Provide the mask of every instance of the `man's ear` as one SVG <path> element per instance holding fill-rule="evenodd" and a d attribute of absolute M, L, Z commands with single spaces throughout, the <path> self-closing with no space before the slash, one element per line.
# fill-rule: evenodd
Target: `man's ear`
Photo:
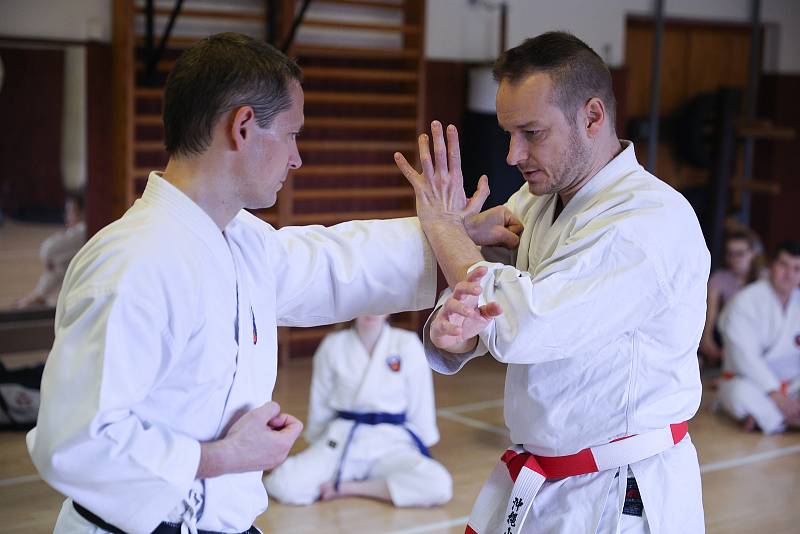
<path fill-rule="evenodd" d="M 248 106 L 243 106 L 238 108 L 234 111 L 231 123 L 230 130 L 231 137 L 233 144 L 234 150 L 241 150 L 247 140 L 253 133 L 253 129 L 255 125 L 255 116 L 252 107 Z"/>
<path fill-rule="evenodd" d="M 604 103 L 598 97 L 594 97 L 589 99 L 584 106 L 584 123 L 587 135 L 592 138 L 596 137 L 604 126 L 607 119 Z"/>

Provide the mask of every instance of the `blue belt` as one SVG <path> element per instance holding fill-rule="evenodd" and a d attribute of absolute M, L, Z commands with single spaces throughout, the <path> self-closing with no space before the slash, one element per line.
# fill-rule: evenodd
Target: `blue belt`
<path fill-rule="evenodd" d="M 334 482 L 334 488 L 338 491 L 340 482 L 341 474 L 345 459 L 356 429 L 361 424 L 371 425 L 388 424 L 403 426 L 413 440 L 421 454 L 429 458 L 431 457 L 430 452 L 419 437 L 409 428 L 405 426 L 406 418 L 406 413 L 395 414 L 382 412 L 375 412 L 363 413 L 344 411 L 337 411 L 337 418 L 354 422 L 351 428 L 344 446 L 342 454 L 339 461 Z"/>

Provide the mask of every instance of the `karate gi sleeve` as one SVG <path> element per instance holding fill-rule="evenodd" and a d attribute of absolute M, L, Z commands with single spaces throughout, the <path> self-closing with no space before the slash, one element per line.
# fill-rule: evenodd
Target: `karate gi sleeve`
<path fill-rule="evenodd" d="M 411 368 L 406 378 L 406 391 L 408 392 L 407 421 L 426 446 L 431 446 L 439 441 L 439 433 L 436 421 L 436 411 L 433 381 L 431 370 L 426 363 L 423 346 L 416 334 L 410 332 L 405 335 L 403 350 L 403 359 L 409 362 Z"/>
<path fill-rule="evenodd" d="M 345 321 L 364 314 L 384 314 L 428 308 L 433 304 L 436 285 L 436 266 L 435 259 L 416 217 L 403 219 L 347 222 L 328 228 L 320 226 L 286 227 L 274 232 L 276 247 L 273 254 L 276 283 L 278 324 L 282 326 L 312 326 Z"/>
<path fill-rule="evenodd" d="M 167 309 L 154 305 L 146 295 L 120 294 L 95 287 L 78 294 L 68 294 L 60 305 L 56 325 L 56 338 L 43 375 L 41 403 L 37 427 L 28 434 L 28 446 L 31 457 L 42 478 L 59 491 L 126 532 L 150 532 L 188 493 L 194 481 L 200 457 L 200 443 L 158 423 L 145 423 L 137 415 L 137 403 L 145 399 L 153 387 L 174 363 L 169 355 L 175 352 L 174 342 L 167 328 Z"/>
<path fill-rule="evenodd" d="M 757 311 L 750 302 L 735 297 L 723 311 L 720 318 L 719 325 L 724 343 L 726 366 L 735 373 L 752 381 L 766 393 L 772 392 L 780 389 L 780 381 L 771 370 L 763 357 L 765 349 L 761 344 L 758 329 L 759 320 L 757 316 Z"/>
<path fill-rule="evenodd" d="M 462 355 L 453 365 L 460 366 L 466 358 L 489 351 L 497 361 L 515 364 L 530 364 L 567 358 L 598 350 L 627 332 L 632 331 L 658 311 L 671 304 L 673 296 L 663 275 L 641 247 L 611 227 L 601 232 L 578 234 L 543 265 L 535 275 L 504 264 L 478 262 L 470 270 L 484 265 L 489 271 L 481 282 L 483 290 L 478 303 L 498 302 L 504 313 L 495 319 L 481 332 L 479 345 L 471 355 Z"/>
<path fill-rule="evenodd" d="M 331 353 L 333 342 L 329 335 L 322 342 L 315 353 L 313 359 L 312 379 L 310 388 L 309 411 L 305 434 L 306 442 L 314 443 L 323 437 L 330 422 L 336 418 L 336 411 L 330 407 L 330 400 L 334 387 L 334 374 L 329 360 L 331 356 L 336 357 Z"/>

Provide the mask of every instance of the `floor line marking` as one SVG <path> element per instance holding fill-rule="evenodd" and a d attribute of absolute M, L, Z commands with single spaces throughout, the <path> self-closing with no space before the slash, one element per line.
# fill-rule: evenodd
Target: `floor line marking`
<path fill-rule="evenodd" d="M 388 534 L 419 534 L 457 526 L 466 526 L 469 517 L 466 516 L 427 524 L 416 527 L 392 531 Z"/>
<path fill-rule="evenodd" d="M 701 465 L 700 470 L 701 473 L 709 473 L 732 468 L 790 455 L 800 453 L 800 445 L 790 446 L 748 455 L 726 460 Z"/>
<path fill-rule="evenodd" d="M 494 408 L 503 406 L 504 399 L 500 398 L 501 399 L 496 399 L 458 405 L 444 407 L 442 410 L 445 410 L 450 413 L 460 413 L 479 410 L 483 409 Z"/>
<path fill-rule="evenodd" d="M 461 415 L 456 413 L 452 413 L 445 409 L 440 409 L 437 413 L 439 417 L 463 424 L 475 428 L 508 437 L 508 432 L 506 428 L 492 425 L 482 421 Z"/>
<path fill-rule="evenodd" d="M 24 476 L 12 477 L 13 478 L 0 479 L 0 487 L 4 487 L 41 480 L 41 478 L 37 475 L 22 475 Z"/>

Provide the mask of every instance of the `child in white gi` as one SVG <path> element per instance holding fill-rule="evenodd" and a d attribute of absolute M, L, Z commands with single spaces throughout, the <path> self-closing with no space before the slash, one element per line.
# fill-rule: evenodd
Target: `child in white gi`
<path fill-rule="evenodd" d="M 364 496 L 392 502 L 395 506 L 431 506 L 446 503 L 452 496 L 452 480 L 446 469 L 430 457 L 427 447 L 438 442 L 432 378 L 420 341 L 415 334 L 388 326 L 385 315 L 357 317 L 352 328 L 331 334 L 324 339 L 314 357 L 308 422 L 305 436 L 311 446 L 301 453 L 288 459 L 265 479 L 269 495 L 287 504 L 309 504 L 319 499 L 328 500 L 345 496 Z"/>

